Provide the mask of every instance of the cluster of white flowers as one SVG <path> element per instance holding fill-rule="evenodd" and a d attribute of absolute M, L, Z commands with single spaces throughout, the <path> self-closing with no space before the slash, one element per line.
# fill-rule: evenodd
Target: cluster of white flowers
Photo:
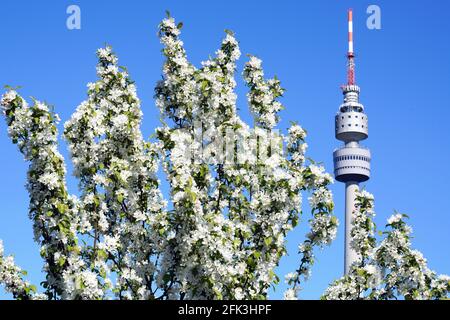
<path fill-rule="evenodd" d="M 396 215 L 392 215 L 387 221 L 388 224 L 391 225 L 392 225 L 401 221 L 403 217 L 403 215 L 401 214 L 394 214 Z"/>
<path fill-rule="evenodd" d="M 47 272 L 47 278 L 44 284 L 48 295 L 64 295 L 64 283 L 63 274 L 73 274 L 83 271 L 85 265 L 81 258 L 76 234 L 77 224 L 76 212 L 78 204 L 77 199 L 68 195 L 65 183 L 65 172 L 64 161 L 57 149 L 57 132 L 56 125 L 59 117 L 52 113 L 47 105 L 35 100 L 33 105 L 29 107 L 25 100 L 14 91 L 11 90 L 3 96 L 1 103 L 9 129 L 9 134 L 13 142 L 17 143 L 26 160 L 30 162 L 27 187 L 30 195 L 29 213 L 33 223 L 35 238 L 41 245 L 41 255 L 45 261 L 44 268 Z"/>
<path fill-rule="evenodd" d="M 262 61 L 255 56 L 251 56 L 249 62 L 246 63 L 243 74 L 246 82 L 250 89 L 250 91 L 247 96 L 250 109 L 254 116 L 257 124 L 263 128 L 267 129 L 271 129 L 277 125 L 279 118 L 277 113 L 284 108 L 281 103 L 276 100 L 283 95 L 284 89 L 280 87 L 280 82 L 276 77 L 268 80 L 264 80 L 264 73 L 262 69 Z"/>
<path fill-rule="evenodd" d="M 284 293 L 283 299 L 286 300 L 297 300 L 298 298 L 298 290 L 297 290 L 294 288 L 288 288 Z"/>
<path fill-rule="evenodd" d="M 311 268 L 315 261 L 314 252 L 315 247 L 323 247 L 330 244 L 335 239 L 339 223 L 336 217 L 332 213 L 334 206 L 332 199 L 332 193 L 326 186 L 334 181 L 329 174 L 324 172 L 324 167 L 311 164 L 303 168 L 303 176 L 305 185 L 303 188 L 309 188 L 313 189 L 312 195 L 309 199 L 311 210 L 313 217 L 309 220 L 310 226 L 310 232 L 306 235 L 306 239 L 299 247 L 299 252 L 302 256 L 299 266 L 296 271 L 288 274 L 285 280 L 290 286 L 284 294 L 284 299 L 297 299 L 301 289 L 300 285 L 303 280 L 307 280 L 311 274 Z M 302 139 L 304 136 L 303 130 L 296 129 L 292 131 Z M 292 163 L 298 163 L 293 158 Z"/>
<path fill-rule="evenodd" d="M 36 288 L 23 279 L 23 276 L 27 274 L 14 263 L 14 258 L 11 256 L 4 256 L 4 250 L 2 241 L 0 239 L 0 284 L 2 284 L 7 292 L 10 292 L 14 298 L 24 300 L 34 299 L 38 300 L 43 298 L 42 295 L 36 294 Z"/>
<path fill-rule="evenodd" d="M 288 131 L 289 135 L 285 138 L 287 146 L 287 149 L 291 157 L 291 160 L 295 165 L 302 166 L 305 161 L 305 153 L 308 146 L 305 141 L 306 135 L 306 131 L 296 123 L 293 123 Z"/>
<path fill-rule="evenodd" d="M 162 109 L 162 115 L 173 121 L 175 128 L 171 130 L 166 127 L 157 130 L 165 160 L 163 166 L 169 179 L 174 207 L 173 215 L 169 220 L 173 222 L 166 229 L 171 239 L 171 247 L 165 256 L 167 268 L 166 274 L 173 275 L 166 278 L 167 285 L 179 286 L 179 294 L 187 298 L 216 298 L 225 297 L 224 288 L 236 286 L 239 282 L 238 278 L 243 268 L 243 263 L 236 263 L 235 259 L 243 253 L 235 253 L 236 228 L 232 221 L 225 219 L 222 212 L 226 199 L 219 189 L 211 190 L 210 185 L 215 182 L 205 161 L 193 161 L 192 156 L 198 147 L 196 143 L 208 143 L 195 140 L 194 123 L 198 120 L 203 126 L 203 130 L 214 136 L 221 132 L 225 122 L 231 125 L 235 121 L 235 105 L 236 97 L 233 91 L 235 84 L 233 77 L 236 60 L 240 55 L 236 39 L 228 32 L 220 48 L 216 53 L 216 57 L 203 63 L 203 68 L 197 70 L 187 62 L 182 43 L 177 37 L 179 32 L 172 18 L 164 19 L 160 27 L 161 42 L 165 45 L 164 53 L 167 59 L 163 69 L 165 78 L 157 85 L 156 92 L 157 103 Z M 245 297 L 242 288 L 226 294 L 237 299 Z M 200 155 L 195 155 L 201 160 L 205 160 L 209 153 L 205 151 L 205 159 Z M 217 152 L 211 145 L 209 152 Z"/>
<path fill-rule="evenodd" d="M 161 41 L 165 47 L 163 52 L 167 59 L 164 68 L 165 79 L 157 83 L 156 90 L 156 105 L 160 108 L 162 115 L 167 116 L 172 119 L 177 123 L 181 124 L 192 119 L 192 115 L 193 109 L 197 102 L 191 100 L 197 89 L 197 85 L 194 78 L 195 68 L 188 62 L 182 41 L 177 38 L 180 32 L 172 17 L 168 17 L 161 22 L 159 30 L 159 34 Z M 177 95 L 172 96 L 170 93 L 175 87 L 177 90 Z"/>
<path fill-rule="evenodd" d="M 82 233 L 88 234 L 94 239 L 93 243 L 84 250 L 93 256 L 96 267 L 94 275 L 98 279 L 104 295 L 110 290 L 115 296 L 122 297 L 142 298 L 156 295 L 158 287 L 154 280 L 158 267 L 151 259 L 153 255 L 160 254 L 163 250 L 163 241 L 158 233 L 160 223 L 165 224 L 164 212 L 166 204 L 158 188 L 159 184 L 155 174 L 158 169 L 156 147 L 144 141 L 140 131 L 141 112 L 135 86 L 124 70 L 120 71 L 117 65 L 118 60 L 109 46 L 97 51 L 99 62 L 97 69 L 99 79 L 96 83 L 88 85 L 89 95 L 88 100 L 80 104 L 72 118 L 66 123 L 64 135 L 68 143 L 75 169 L 75 176 L 80 179 L 81 198 L 80 213 L 83 223 Z M 75 284 L 81 281 L 85 290 L 95 291 L 93 273 L 85 273 L 75 280 Z M 112 273 L 117 275 L 115 284 L 108 276 Z"/>
<path fill-rule="evenodd" d="M 310 203 L 310 208 L 315 208 L 321 205 L 329 206 L 333 203 L 332 194 L 330 190 L 326 188 L 322 187 L 321 187 L 314 191 L 314 192 L 312 196 L 308 198 Z"/>
<path fill-rule="evenodd" d="M 419 251 L 411 249 L 410 237 L 411 229 L 404 221 L 405 214 L 396 214 L 390 217 L 387 225 L 390 229 L 385 232 L 386 236 L 377 247 L 374 235 L 375 226 L 372 220 L 374 215 L 373 206 L 374 197 L 369 193 L 364 190 L 357 195 L 356 207 L 351 234 L 352 240 L 351 245 L 359 257 L 351 267 L 349 274 L 334 282 L 326 291 L 322 298 L 331 300 L 342 299 L 396 299 L 400 298 L 411 299 L 437 299 L 448 298 L 450 290 L 450 278 L 444 275 L 438 276 L 427 267 L 426 260 Z"/>

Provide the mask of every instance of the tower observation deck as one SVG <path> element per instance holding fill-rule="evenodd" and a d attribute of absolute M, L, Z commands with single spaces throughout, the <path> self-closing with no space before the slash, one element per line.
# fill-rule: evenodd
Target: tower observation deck
<path fill-rule="evenodd" d="M 353 48 L 353 27 L 352 10 L 348 10 L 348 34 L 349 48 L 347 56 L 348 61 L 347 80 L 347 84 L 342 86 L 344 98 L 335 117 L 335 135 L 336 139 L 343 141 L 344 145 L 333 152 L 334 174 L 337 181 L 346 183 L 345 220 L 345 273 L 347 274 L 351 265 L 358 257 L 350 245 L 350 233 L 352 225 L 352 216 L 355 209 L 355 201 L 356 193 L 359 188 L 359 183 L 366 181 L 370 178 L 371 170 L 370 166 L 371 158 L 370 150 L 364 147 L 360 146 L 359 142 L 368 138 L 368 117 L 364 110 L 364 106 L 359 101 L 360 88 L 355 83 L 354 57 Z"/>
<path fill-rule="evenodd" d="M 360 90 L 358 86 L 354 85 L 343 85 L 344 101 L 335 117 L 335 133 L 336 139 L 343 141 L 345 145 L 334 151 L 333 155 L 334 161 L 334 172 L 336 180 L 342 182 L 354 181 L 359 183 L 366 181 L 370 178 L 370 161 L 371 155 L 368 149 L 360 146 L 359 141 L 368 138 L 368 117 L 364 112 L 364 107 L 359 101 L 359 94 Z"/>

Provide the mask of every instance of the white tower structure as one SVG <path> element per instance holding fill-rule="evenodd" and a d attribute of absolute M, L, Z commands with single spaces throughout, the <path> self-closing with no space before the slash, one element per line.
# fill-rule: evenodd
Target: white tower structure
<path fill-rule="evenodd" d="M 347 57 L 348 61 L 347 80 L 347 84 L 342 86 L 344 101 L 340 107 L 335 119 L 335 135 L 337 139 L 344 142 L 344 146 L 334 151 L 333 155 L 334 163 L 334 172 L 336 180 L 345 183 L 346 190 L 345 197 L 345 274 L 347 274 L 352 263 L 358 258 L 354 250 L 352 250 L 350 243 L 351 238 L 350 234 L 352 226 L 352 216 L 355 209 L 355 197 L 359 187 L 359 183 L 366 181 L 370 178 L 370 167 L 371 155 L 370 150 L 359 145 L 359 141 L 368 138 L 368 118 L 364 111 L 364 107 L 359 101 L 360 88 L 355 83 L 353 40 L 353 33 L 352 10 L 348 10 L 348 50 Z"/>

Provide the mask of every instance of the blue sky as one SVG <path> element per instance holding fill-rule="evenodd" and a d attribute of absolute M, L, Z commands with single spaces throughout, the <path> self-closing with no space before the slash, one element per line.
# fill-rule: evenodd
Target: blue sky
<path fill-rule="evenodd" d="M 332 171 L 332 152 L 341 143 L 334 138 L 334 116 L 342 99 L 339 86 L 345 82 L 346 24 L 346 11 L 350 6 L 354 11 L 354 22 L 356 61 L 356 81 L 361 87 L 361 100 L 369 116 L 370 126 L 369 138 L 365 143 L 372 151 L 372 178 L 364 186 L 375 195 L 377 215 L 375 221 L 382 229 L 388 216 L 395 210 L 409 214 L 414 233 L 413 246 L 422 251 L 433 269 L 440 273 L 450 273 L 450 217 L 448 189 L 450 156 L 450 60 L 449 21 L 450 2 L 445 0 L 425 1 L 233 1 L 79 1 L 29 1 L 17 0 L 2 3 L 0 66 L 0 85 L 22 85 L 21 93 L 53 104 L 64 122 L 86 96 L 86 82 L 95 81 L 95 49 L 110 43 L 119 57 L 120 64 L 127 66 L 132 78 L 136 81 L 144 115 L 143 134 L 148 137 L 158 124 L 158 112 L 153 100 L 153 86 L 160 77 L 163 59 L 156 33 L 158 24 L 167 8 L 177 20 L 184 22 L 182 38 L 191 61 L 198 65 L 217 49 L 226 29 L 236 32 L 243 54 L 238 65 L 240 74 L 248 52 L 262 58 L 267 76 L 277 75 L 287 90 L 283 102 L 287 108 L 281 114 L 281 128 L 285 129 L 291 120 L 297 121 L 308 130 L 309 156 L 323 163 L 328 171 Z M 8 137 L 4 121 L 0 121 L 1 174 L 0 193 L 0 235 L 7 253 L 14 253 L 18 264 L 29 271 L 29 280 L 37 284 L 43 279 L 37 245 L 33 242 L 31 223 L 27 217 L 28 196 L 24 187 L 27 165 Z M 332 188 L 335 195 L 336 213 L 342 222 L 336 240 L 331 246 L 319 251 L 311 279 L 304 285 L 303 298 L 318 298 L 329 283 L 343 273 L 343 234 L 344 186 L 337 182 Z M 306 230 L 305 223 L 288 237 L 289 256 L 283 258 L 278 272 L 280 276 L 295 269 L 299 257 L 296 253 L 297 244 L 302 241 Z M 66 25 L 66 9 L 71 3 L 81 7 L 81 30 L 67 30 Z M 369 30 L 366 26 L 366 9 L 371 3 L 381 7 L 381 30 Z M 239 79 L 237 91 L 239 107 L 244 118 L 249 119 L 243 82 Z M 76 180 L 69 178 L 69 188 L 76 193 Z M 270 297 L 281 298 L 282 285 Z M 68 161 L 66 146 L 61 145 L 61 151 Z M 309 211 L 305 206 L 304 221 L 308 219 Z M 0 299 L 9 297 L 0 292 Z M 67 160 L 69 173 L 72 168 Z"/>

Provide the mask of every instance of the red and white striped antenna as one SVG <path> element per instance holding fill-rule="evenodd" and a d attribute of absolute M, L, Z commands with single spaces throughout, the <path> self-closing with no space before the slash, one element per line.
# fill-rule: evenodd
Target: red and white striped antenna
<path fill-rule="evenodd" d="M 348 9 L 348 52 L 347 54 L 348 62 L 347 79 L 348 85 L 354 85 L 355 83 L 355 74 L 354 61 L 353 40 L 353 14 L 352 9 Z"/>

